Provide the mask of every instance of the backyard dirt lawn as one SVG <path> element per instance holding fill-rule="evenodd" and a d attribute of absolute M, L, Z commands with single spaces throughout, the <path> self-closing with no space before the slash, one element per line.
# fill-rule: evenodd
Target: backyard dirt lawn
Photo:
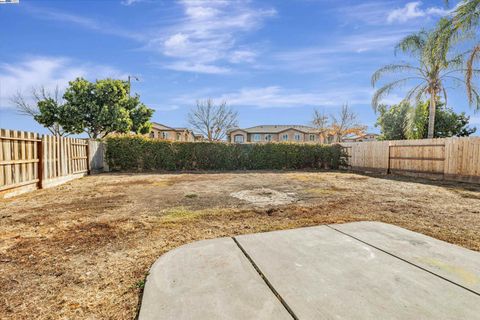
<path fill-rule="evenodd" d="M 337 172 L 241 172 L 237 173 L 173 174 L 105 174 L 86 177 L 52 189 L 41 190 L 10 199 L 0 200 L 0 319 L 74 319 L 133 319 L 137 313 L 145 277 L 151 265 L 161 254 L 183 244 L 203 239 L 331 223 L 339 223 L 363 220 L 375 220 L 393 224 L 475 250 L 480 251 L 480 186 L 456 183 L 431 182 L 402 178 L 389 178 Z"/>

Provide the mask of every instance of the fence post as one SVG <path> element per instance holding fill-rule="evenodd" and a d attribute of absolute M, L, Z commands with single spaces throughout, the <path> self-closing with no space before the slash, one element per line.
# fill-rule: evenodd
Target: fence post
<path fill-rule="evenodd" d="M 391 164 L 390 166 L 391 158 L 390 160 L 391 156 L 391 147 L 390 143 L 391 143 L 389 140 L 388 147 L 388 156 L 387 171 L 387 175 L 391 173 L 391 168 L 390 170 Z"/>
<path fill-rule="evenodd" d="M 90 160 L 91 162 L 90 149 L 90 141 L 89 139 L 85 139 L 86 145 L 87 167 L 87 174 L 90 175 L 91 175 L 91 165 Z"/>
<path fill-rule="evenodd" d="M 41 136 L 39 140 L 38 142 L 37 140 L 37 155 L 38 159 L 37 172 L 38 181 L 37 185 L 38 189 L 42 189 L 43 187 L 43 168 L 44 164 L 43 157 L 44 150 L 43 149 L 43 136 Z"/>

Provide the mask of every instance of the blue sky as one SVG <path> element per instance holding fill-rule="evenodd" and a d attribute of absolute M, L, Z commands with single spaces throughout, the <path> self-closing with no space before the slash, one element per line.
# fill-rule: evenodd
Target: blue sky
<path fill-rule="evenodd" d="M 21 0 L 19 5 L 0 5 L 0 128 L 46 132 L 32 120 L 17 114 L 9 98 L 18 91 L 26 93 L 33 87 L 64 88 L 68 81 L 80 75 L 89 79 L 113 77 L 126 79 L 128 75 L 137 75 L 141 81 L 133 83 L 132 90 L 140 94 L 142 101 L 155 110 L 154 121 L 173 126 L 188 126 L 186 115 L 197 99 L 211 98 L 225 101 L 239 112 L 239 125 L 245 127 L 261 124 L 309 124 L 314 107 L 335 114 L 342 104 L 348 102 L 359 115 L 361 122 L 369 126 L 369 131 L 379 131 L 374 126 L 376 117 L 369 102 L 374 91 L 370 84 L 371 74 L 382 65 L 401 60 L 393 55 L 393 47 L 402 37 L 421 28 L 430 28 L 442 16 L 448 13 L 443 1 L 337 1 L 333 0 L 259 1 L 179 1 L 143 0 L 59 1 Z M 457 111 L 465 111 L 472 116 L 472 124 L 480 127 L 480 114 L 475 114 L 465 99 L 463 88 L 450 88 L 449 104 Z M 386 103 L 398 102 L 403 95 L 400 90 L 389 97 Z"/>

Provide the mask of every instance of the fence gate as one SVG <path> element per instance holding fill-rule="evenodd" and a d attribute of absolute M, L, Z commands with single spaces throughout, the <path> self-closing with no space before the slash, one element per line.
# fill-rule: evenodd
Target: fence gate
<path fill-rule="evenodd" d="M 354 170 L 365 171 L 376 171 L 384 173 L 394 173 L 418 176 L 430 178 L 480 183 L 480 137 L 454 137 L 452 138 L 411 140 L 380 141 L 345 143 L 341 144 L 347 154 L 347 159 L 349 167 Z"/>
<path fill-rule="evenodd" d="M 394 173 L 438 175 L 443 176 L 444 172 L 445 152 L 445 142 L 443 139 L 438 141 L 433 140 L 416 142 L 416 143 L 397 141 L 389 145 L 389 172 Z"/>

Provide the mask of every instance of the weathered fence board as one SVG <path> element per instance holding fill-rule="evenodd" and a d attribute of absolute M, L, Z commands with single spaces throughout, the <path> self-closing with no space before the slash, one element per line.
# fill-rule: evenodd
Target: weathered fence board
<path fill-rule="evenodd" d="M 43 150 L 43 157 L 44 167 L 42 179 L 42 187 L 52 187 L 58 185 L 85 175 L 88 173 L 88 161 L 87 157 L 88 141 L 81 139 L 66 138 L 51 136 L 45 136 L 42 138 Z"/>
<path fill-rule="evenodd" d="M 37 143 L 40 141 L 37 133 L 0 129 L 0 192 L 21 188 L 25 190 L 35 189 L 38 178 L 36 174 L 39 160 L 37 157 Z"/>
<path fill-rule="evenodd" d="M 89 140 L 66 138 L 45 135 L 40 137 L 38 133 L 0 129 L 0 196 L 13 195 L 41 188 L 51 187 L 85 175 L 89 172 Z"/>
<path fill-rule="evenodd" d="M 88 140 L 88 150 L 89 170 L 94 173 L 108 171 L 108 168 L 106 164 L 105 153 L 105 144 L 99 141 L 93 140 Z"/>
<path fill-rule="evenodd" d="M 349 164 L 353 170 L 366 170 L 372 171 L 387 172 L 389 163 L 388 150 L 388 141 L 372 141 L 370 142 L 342 143 L 345 148 L 348 155 Z"/>
<path fill-rule="evenodd" d="M 341 143 L 348 155 L 348 164 L 353 170 L 370 171 L 379 171 L 385 173 L 405 174 L 430 178 L 472 182 L 480 183 L 480 137 L 463 137 L 461 138 L 427 139 L 417 140 L 375 141 L 371 142 Z"/>

